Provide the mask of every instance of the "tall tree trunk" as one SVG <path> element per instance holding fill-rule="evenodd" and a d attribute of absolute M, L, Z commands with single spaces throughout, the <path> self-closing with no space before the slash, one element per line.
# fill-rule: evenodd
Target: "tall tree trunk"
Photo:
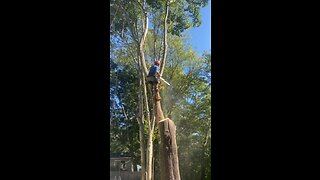
<path fill-rule="evenodd" d="M 141 118 L 140 116 L 138 120 L 139 124 L 139 131 L 140 143 L 141 159 L 141 180 L 145 180 L 145 174 L 146 170 L 145 170 L 146 165 L 145 160 L 146 162 L 145 157 L 146 157 L 145 152 L 145 144 L 144 131 L 144 127 L 143 118 L 144 120 L 143 114 Z M 142 95 L 139 95 L 139 99 L 142 99 L 141 96 Z M 139 113 L 141 109 L 142 111 L 142 108 L 140 107 L 139 109 Z M 141 102 L 139 106 L 141 106 L 142 106 Z M 142 114 L 144 113 L 140 113 L 140 115 Z"/>
<path fill-rule="evenodd" d="M 148 31 L 148 18 L 147 13 L 143 7 L 142 5 L 142 9 L 144 14 L 144 19 L 143 24 L 144 30 L 143 35 L 140 40 L 140 44 L 139 49 L 141 60 L 142 67 L 141 70 L 145 73 L 143 74 L 147 75 L 148 71 L 145 60 L 144 51 L 144 46 Z M 140 2 L 139 4 L 141 5 Z"/>
<path fill-rule="evenodd" d="M 154 128 L 150 128 L 152 129 L 149 129 L 148 139 L 147 146 L 147 150 L 148 154 L 147 155 L 147 180 L 151 180 L 152 179 L 153 171 L 153 162 L 152 164 L 153 160 L 153 134 Z"/>
<path fill-rule="evenodd" d="M 151 180 L 153 172 L 153 167 L 152 163 L 153 155 L 153 135 L 155 123 L 153 118 L 151 118 L 149 109 L 147 92 L 147 88 L 145 80 L 145 78 L 142 68 L 140 72 L 142 78 L 144 95 L 145 104 L 146 114 L 148 121 L 148 134 L 147 145 L 146 164 L 146 178 L 147 180 Z"/>
<path fill-rule="evenodd" d="M 162 56 L 161 68 L 160 73 L 161 77 L 163 75 L 164 69 L 166 63 L 167 49 L 168 45 L 167 44 L 167 21 L 169 9 L 169 3 L 170 2 L 166 1 L 166 5 L 165 10 L 166 10 L 165 14 L 166 12 L 164 19 L 164 29 L 163 34 L 164 32 L 164 39 L 163 37 L 164 48 Z"/>
<path fill-rule="evenodd" d="M 152 141 L 153 137 L 153 128 L 151 127 L 154 127 L 150 114 L 148 103 L 147 90 L 146 86 L 145 77 L 146 76 L 148 72 L 145 59 L 144 52 L 144 46 L 148 31 L 148 18 L 147 13 L 143 4 L 139 1 L 138 2 L 144 14 L 144 21 L 142 22 L 143 30 L 143 34 L 139 42 L 139 49 L 138 49 L 140 60 L 139 64 L 140 70 L 140 76 L 143 83 L 143 89 L 146 108 L 147 117 L 149 126 L 148 127 L 149 131 L 148 132 L 147 153 L 146 160 L 146 174 L 142 173 L 144 177 L 148 180 L 151 180 L 152 174 L 152 167 L 153 147 Z M 141 92 L 142 94 L 142 88 L 141 90 L 140 88 Z"/>
<path fill-rule="evenodd" d="M 159 84 L 154 86 L 154 93 L 155 111 L 156 121 L 159 127 L 160 133 L 160 180 L 180 180 L 179 164 L 178 157 L 178 153 L 176 141 L 176 127 L 173 121 L 167 118 L 165 119 L 162 111 L 160 99 Z M 160 74 L 162 76 L 164 71 L 165 63 L 166 65 L 167 45 L 167 21 L 169 9 L 169 1 L 166 1 L 164 22 L 164 38 L 163 36 L 164 48 L 162 58 Z"/>
<path fill-rule="evenodd" d="M 157 39 L 159 27 L 157 20 L 157 12 L 155 9 L 154 14 L 155 14 L 154 17 L 153 25 L 154 27 L 153 26 L 154 32 L 154 59 L 156 59 L 161 58 L 159 57 L 161 56 L 157 57 Z M 161 52 L 160 49 L 159 52 Z"/>
<path fill-rule="evenodd" d="M 151 117 L 150 114 L 149 105 L 147 91 L 146 79 L 144 74 L 141 69 L 140 73 L 141 71 L 140 75 L 141 74 L 143 85 L 143 90 L 145 103 L 146 115 L 148 122 L 148 127 L 150 130 L 151 123 L 150 125 L 151 121 Z"/>
<path fill-rule="evenodd" d="M 143 104 L 143 96 L 142 91 L 143 93 L 142 82 L 142 78 L 139 72 L 141 72 L 140 69 L 141 65 L 139 62 L 138 76 L 139 74 L 139 92 L 138 96 L 139 100 L 139 115 L 138 119 L 139 127 L 140 147 L 141 155 L 141 180 L 145 180 L 146 165 L 146 161 L 145 156 L 146 158 L 145 150 L 145 146 L 144 129 L 144 121 Z"/>
<path fill-rule="evenodd" d="M 149 145 L 148 150 L 149 150 L 148 153 L 148 162 L 149 172 L 150 172 L 148 177 L 149 179 L 147 180 L 151 180 L 154 179 L 154 169 L 155 171 L 154 162 L 154 158 L 153 151 L 154 153 L 153 139 L 155 127 L 155 121 L 156 121 L 154 112 L 155 110 L 154 104 L 151 97 L 152 111 L 150 112 L 152 112 L 150 117 L 152 117 L 152 119 L 150 119 L 149 133 L 148 144 Z M 151 88 L 149 88 L 149 93 L 151 96 L 152 98 L 152 92 Z"/>

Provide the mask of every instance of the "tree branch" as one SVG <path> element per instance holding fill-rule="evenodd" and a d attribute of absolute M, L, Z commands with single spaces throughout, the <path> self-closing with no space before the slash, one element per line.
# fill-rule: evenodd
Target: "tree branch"
<path fill-rule="evenodd" d="M 140 51 L 142 56 L 141 61 L 141 63 L 143 67 L 143 71 L 146 77 L 148 73 L 148 71 L 145 60 L 143 49 L 144 44 L 148 31 L 148 17 L 146 13 L 145 15 L 145 23 L 144 21 L 145 25 L 144 34 L 140 41 Z"/>

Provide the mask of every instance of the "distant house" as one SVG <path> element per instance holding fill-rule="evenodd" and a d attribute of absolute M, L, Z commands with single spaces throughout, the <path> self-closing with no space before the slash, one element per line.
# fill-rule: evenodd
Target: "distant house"
<path fill-rule="evenodd" d="M 131 157 L 123 153 L 111 153 L 110 156 L 110 180 L 139 180 L 140 178 L 140 172 L 135 172 L 134 169 Z"/>

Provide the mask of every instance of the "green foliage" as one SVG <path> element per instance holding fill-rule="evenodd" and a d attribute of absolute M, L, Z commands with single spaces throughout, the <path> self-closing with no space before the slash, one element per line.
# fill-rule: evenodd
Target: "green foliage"
<path fill-rule="evenodd" d="M 140 154 L 137 150 L 140 147 L 139 142 L 139 136 L 137 132 L 139 132 L 139 128 L 136 120 L 136 116 L 137 98 L 134 93 L 130 93 L 130 91 L 137 92 L 137 83 L 135 70 L 131 66 L 124 64 L 119 64 L 111 59 L 110 64 L 110 113 L 111 117 L 110 136 L 110 152 L 127 152 L 133 157 L 135 162 L 138 163 Z"/>
<path fill-rule="evenodd" d="M 186 45 L 183 38 L 174 36 L 170 38 L 170 53 L 168 53 L 168 62 L 164 73 L 165 77 L 164 78 L 170 82 L 171 86 L 162 85 L 165 86 L 162 94 L 164 111 L 165 111 L 166 115 L 171 115 L 177 126 L 177 143 L 179 147 L 179 157 L 181 177 L 183 179 L 202 177 L 199 179 L 210 179 L 211 168 L 210 170 L 211 159 L 210 155 L 211 151 L 211 95 L 211 54 L 207 52 L 204 53 L 202 57 L 198 57 L 192 49 Z"/>
<path fill-rule="evenodd" d="M 199 27 L 201 24 L 200 8 L 205 6 L 208 5 L 208 0 L 177 0 L 170 4 L 169 20 L 169 24 L 171 24 L 169 31 L 171 33 L 174 35 L 181 36 L 182 32 L 187 29 L 191 27 Z"/>
<path fill-rule="evenodd" d="M 142 11 L 140 7 L 137 2 L 138 1 L 130 0 L 116 0 L 118 1 L 114 1 L 110 2 L 110 24 L 111 22 L 110 31 L 110 35 L 113 36 L 119 36 L 123 38 L 126 36 L 130 36 L 130 35 L 129 31 L 136 28 L 138 33 L 141 28 L 139 25 L 139 19 L 140 21 L 142 14 L 143 16 Z M 142 33 L 141 31 L 140 34 Z"/>

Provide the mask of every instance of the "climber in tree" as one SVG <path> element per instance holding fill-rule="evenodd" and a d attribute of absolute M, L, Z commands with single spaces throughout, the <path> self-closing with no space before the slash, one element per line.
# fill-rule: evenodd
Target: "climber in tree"
<path fill-rule="evenodd" d="M 150 68 L 149 73 L 147 77 L 147 81 L 152 84 L 159 83 L 160 81 L 160 60 L 155 60 L 154 63 L 154 65 Z"/>

